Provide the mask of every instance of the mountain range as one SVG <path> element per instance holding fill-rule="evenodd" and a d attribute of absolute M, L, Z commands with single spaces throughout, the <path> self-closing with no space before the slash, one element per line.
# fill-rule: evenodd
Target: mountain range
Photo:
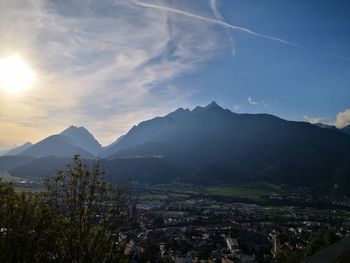
<path fill-rule="evenodd" d="M 209 184 L 213 185 L 234 184 L 238 182 L 265 181 L 273 183 L 316 187 L 324 191 L 333 191 L 350 192 L 350 125 L 340 130 L 332 126 L 285 120 L 269 114 L 238 114 L 222 108 L 217 103 L 213 102 L 204 107 L 197 107 L 192 110 L 180 108 L 167 115 L 142 122 L 132 128 L 123 136 L 107 147 L 102 147 L 90 132 L 84 128 L 72 126 L 58 134 L 50 136 L 35 144 L 26 146 L 23 150 L 7 152 L 17 158 L 18 165 L 2 165 L 1 159 L 6 158 L 9 163 L 10 156 L 0 158 L 0 170 L 5 170 L 13 176 L 31 176 L 42 177 L 49 176 L 66 163 L 76 153 L 87 159 L 101 158 L 100 162 L 109 174 L 112 181 L 123 178 L 138 181 L 156 183 L 179 181 L 200 184 Z M 33 158 L 35 159 L 18 163 L 18 158 Z"/>
<path fill-rule="evenodd" d="M 350 136 L 350 125 L 348 125 L 344 127 L 340 130 L 343 131 L 345 133 L 349 134 Z"/>
<path fill-rule="evenodd" d="M 11 156 L 16 155 L 27 149 L 33 145 L 31 142 L 27 142 L 22 145 L 18 146 L 6 151 L 1 155 L 4 155 Z"/>

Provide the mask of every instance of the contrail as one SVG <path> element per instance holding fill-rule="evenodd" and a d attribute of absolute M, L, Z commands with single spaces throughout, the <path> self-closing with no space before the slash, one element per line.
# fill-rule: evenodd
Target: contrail
<path fill-rule="evenodd" d="M 150 8 L 156 9 L 169 12 L 178 14 L 196 19 L 219 25 L 235 30 L 247 33 L 254 36 L 263 38 L 279 42 L 285 44 L 295 46 L 299 46 L 298 44 L 279 38 L 262 34 L 253 31 L 247 28 L 242 27 L 233 25 L 219 20 L 206 17 L 198 15 L 185 11 L 177 9 L 164 6 L 160 6 L 158 5 L 140 2 L 135 2 L 137 5 L 145 7 Z"/>
<path fill-rule="evenodd" d="M 218 9 L 216 3 L 217 5 L 217 0 L 209 0 L 209 5 L 213 12 L 215 17 L 219 20 L 223 22 L 225 22 L 225 20 L 224 18 Z M 234 40 L 228 28 L 225 25 L 225 32 L 228 38 L 231 45 L 231 51 L 233 56 L 235 56 Z"/>
<path fill-rule="evenodd" d="M 344 61 L 348 61 L 349 63 L 350 59 L 349 57 L 342 56 L 335 54 L 327 53 L 332 56 L 333 56 L 333 57 Z"/>

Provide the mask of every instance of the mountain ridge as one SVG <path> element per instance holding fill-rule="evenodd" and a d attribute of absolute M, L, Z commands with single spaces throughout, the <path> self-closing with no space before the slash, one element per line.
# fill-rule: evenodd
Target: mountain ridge
<path fill-rule="evenodd" d="M 102 146 L 95 138 L 87 129 L 83 127 L 79 127 L 72 125 L 60 133 L 60 135 L 63 135 L 71 139 L 75 145 L 76 146 L 82 148 L 88 152 L 96 156 L 97 155 L 102 151 Z"/>
<path fill-rule="evenodd" d="M 15 155 L 28 156 L 32 156 L 38 158 L 53 155 L 59 157 L 70 157 L 78 154 L 85 158 L 93 158 L 94 156 L 90 153 L 83 149 L 77 146 L 75 146 L 71 139 L 63 135 L 58 134 L 52 135 L 44 139 L 33 145 L 25 150 Z"/>
<path fill-rule="evenodd" d="M 109 159 L 121 158 L 161 156 L 179 161 L 191 167 L 189 174 L 190 180 L 202 184 L 210 183 L 215 179 L 219 183 L 231 183 L 238 181 L 264 180 L 277 183 L 297 184 L 306 186 L 321 182 L 344 179 L 343 175 L 339 176 L 339 169 L 349 169 L 350 157 L 350 137 L 338 130 L 326 129 L 303 121 L 288 121 L 269 114 L 237 114 L 214 104 L 203 107 L 197 107 L 191 111 L 187 111 L 177 119 L 171 117 L 174 112 L 183 112 L 181 108 L 165 116 L 152 119 L 135 126 L 125 135 L 120 145 L 116 144 L 113 148 L 116 152 L 103 156 Z"/>
<path fill-rule="evenodd" d="M 23 144 L 19 146 L 18 146 L 6 151 L 1 155 L 5 156 L 4 155 L 8 156 L 12 156 L 16 155 L 21 152 L 27 149 L 33 145 L 31 142 L 27 142 Z"/>
<path fill-rule="evenodd" d="M 327 191 L 335 190 L 331 186 L 338 185 L 337 191 L 350 192 L 350 137 L 345 133 L 330 126 L 316 125 L 306 122 L 285 120 L 270 114 L 239 114 L 223 108 L 214 102 L 204 107 L 197 106 L 192 110 L 179 108 L 162 117 L 157 117 L 141 122 L 133 127 L 124 135 L 110 145 L 103 148 L 85 128 L 81 127 L 71 126 L 60 134 L 51 136 L 32 146 L 24 152 L 37 158 L 53 155 L 60 157 L 71 157 L 76 153 L 87 159 L 93 159 L 97 156 L 76 145 L 85 141 L 67 137 L 74 133 L 88 135 L 89 141 L 102 150 L 100 154 L 101 160 L 111 172 L 111 176 L 122 177 L 123 171 L 134 179 L 142 181 L 158 182 L 177 180 L 199 184 L 233 184 L 237 182 L 263 181 L 280 184 L 286 184 L 304 186 L 323 185 Z M 22 171 L 33 169 L 35 165 L 31 163 L 23 163 Z M 53 144 L 59 151 L 54 151 L 50 148 Z"/>
<path fill-rule="evenodd" d="M 350 135 L 350 124 L 346 126 L 341 129 L 341 131 L 345 133 Z"/>

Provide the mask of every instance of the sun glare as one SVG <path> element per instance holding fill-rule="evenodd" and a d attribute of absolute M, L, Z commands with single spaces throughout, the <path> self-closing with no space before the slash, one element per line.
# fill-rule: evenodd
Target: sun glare
<path fill-rule="evenodd" d="M 34 76 L 35 76 L 34 72 L 22 58 L 18 55 L 14 55 L 8 57 L 0 58 L 0 82 L 1 88 L 8 92 L 15 92 L 13 93 L 19 92 L 30 87 L 34 80 Z"/>

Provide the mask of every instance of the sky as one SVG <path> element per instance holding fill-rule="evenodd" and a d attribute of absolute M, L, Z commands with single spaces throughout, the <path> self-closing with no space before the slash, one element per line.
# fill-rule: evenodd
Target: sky
<path fill-rule="evenodd" d="M 0 0 L 0 79 L 13 75 L 9 82 L 0 82 L 0 150 L 29 141 L 34 143 L 71 125 L 84 126 L 104 145 L 111 143 L 137 123 L 147 119 L 166 114 L 180 107 L 191 108 L 215 101 L 223 107 L 239 113 L 269 113 L 291 120 L 321 122 L 342 127 L 350 123 L 350 15 L 350 1 L 280 0 L 124 0 L 27 0 Z M 11 71 L 9 65 L 3 62 L 10 57 L 17 57 L 29 69 L 32 76 L 30 83 L 25 81 L 25 70 L 20 70 L 18 62 Z M 15 93 L 11 85 L 20 81 L 24 83 Z"/>

